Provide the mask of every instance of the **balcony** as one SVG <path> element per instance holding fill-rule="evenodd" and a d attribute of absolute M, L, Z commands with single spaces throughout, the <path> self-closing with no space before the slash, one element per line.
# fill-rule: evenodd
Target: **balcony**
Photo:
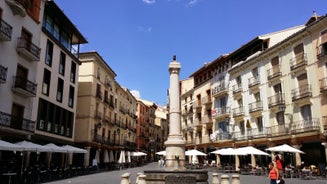
<path fill-rule="evenodd" d="M 201 119 L 197 118 L 194 120 L 194 126 L 199 127 L 203 126 L 202 125 Z"/>
<path fill-rule="evenodd" d="M 259 83 L 260 85 L 260 76 L 258 75 L 259 76 L 255 76 L 248 79 L 249 87 L 250 88 L 257 86 Z"/>
<path fill-rule="evenodd" d="M 249 104 L 249 112 L 252 113 L 259 111 L 262 111 L 263 109 L 263 105 L 262 101 L 256 101 L 258 102 L 254 102 Z"/>
<path fill-rule="evenodd" d="M 322 118 L 323 132 L 324 136 L 327 137 L 327 116 L 323 116 Z"/>
<path fill-rule="evenodd" d="M 97 119 L 101 120 L 102 118 L 102 113 L 96 110 L 95 109 L 94 118 Z"/>
<path fill-rule="evenodd" d="M 284 98 L 285 94 L 283 93 L 278 93 L 272 96 L 268 97 L 268 107 L 270 108 L 275 107 L 281 105 L 285 105 L 285 96 Z"/>
<path fill-rule="evenodd" d="M 22 117 L 13 116 L 10 114 L 5 113 L 0 111 L 0 126 L 2 127 L 6 127 L 15 129 L 20 130 L 31 132 L 34 132 L 35 128 L 35 121 L 30 120 Z"/>
<path fill-rule="evenodd" d="M 291 61 L 290 64 L 290 70 L 292 71 L 299 70 L 306 66 L 307 64 L 307 57 L 306 53 L 301 53 L 303 54 L 299 54 L 295 57 L 290 60 Z"/>
<path fill-rule="evenodd" d="M 268 134 L 270 134 L 268 135 L 272 137 L 281 136 L 289 135 L 289 128 L 284 125 L 286 124 L 282 124 L 278 125 L 272 126 L 269 128 Z"/>
<path fill-rule="evenodd" d="M 97 89 L 96 93 L 96 97 L 100 99 L 101 101 L 102 99 L 102 95 L 101 91 Z"/>
<path fill-rule="evenodd" d="M 238 84 L 233 85 L 232 89 L 233 87 L 233 94 L 236 94 L 241 92 L 242 90 L 242 84 L 240 83 L 236 83 Z"/>
<path fill-rule="evenodd" d="M 319 80 L 320 82 L 320 92 L 326 94 L 327 92 L 327 77 L 323 78 Z"/>
<path fill-rule="evenodd" d="M 204 116 L 203 116 L 201 121 L 205 124 L 209 125 L 207 124 L 209 124 L 213 125 L 211 124 L 213 123 L 212 116 L 206 115 Z"/>
<path fill-rule="evenodd" d="M 292 101 L 295 101 L 306 98 L 311 97 L 312 95 L 311 85 L 310 84 L 306 84 L 299 87 L 300 88 L 292 89 Z"/>
<path fill-rule="evenodd" d="M 0 40 L 5 41 L 9 41 L 11 40 L 12 32 L 12 27 L 7 23 L 3 20 L 0 19 Z"/>
<path fill-rule="evenodd" d="M 268 70 L 267 71 L 267 79 L 270 80 L 275 79 L 273 78 L 280 77 L 281 75 L 281 71 L 280 66 L 276 66 Z"/>
<path fill-rule="evenodd" d="M 16 49 L 19 54 L 23 57 L 29 61 L 33 62 L 35 61 L 39 61 L 40 59 L 40 53 L 41 49 L 36 45 L 22 37 L 21 37 L 19 38 L 18 39 L 17 47 Z"/>
<path fill-rule="evenodd" d="M 230 107 L 220 107 L 218 108 L 213 109 L 211 113 L 212 113 L 212 117 L 216 119 L 226 118 L 229 117 L 231 109 L 230 111 Z"/>
<path fill-rule="evenodd" d="M 250 129 L 247 131 L 247 135 L 248 139 L 250 139 L 263 138 L 268 137 L 269 128 L 265 127 L 260 127 L 262 128 L 254 128 Z"/>
<path fill-rule="evenodd" d="M 212 141 L 218 141 L 231 140 L 232 138 L 232 133 L 230 132 L 219 132 L 216 136 L 216 138 Z"/>
<path fill-rule="evenodd" d="M 234 118 L 239 116 L 243 116 L 244 114 L 244 109 L 242 105 L 241 107 L 239 107 L 232 109 L 233 113 L 233 116 Z"/>
<path fill-rule="evenodd" d="M 5 0 L 6 2 L 10 7 L 14 15 L 21 15 L 19 16 L 25 17 L 26 15 L 26 8 L 28 5 L 28 1 L 26 0 Z"/>
<path fill-rule="evenodd" d="M 196 100 L 193 104 L 193 105 L 196 110 L 196 112 L 201 112 L 202 106 L 201 100 Z"/>
<path fill-rule="evenodd" d="M 291 134 L 300 134 L 308 132 L 312 132 L 316 131 L 319 132 L 320 130 L 320 123 L 319 118 L 309 118 L 307 119 L 298 121 L 293 123 L 291 127 Z"/>
<path fill-rule="evenodd" d="M 208 109 L 212 109 L 211 108 L 212 103 L 211 96 L 205 96 L 204 98 L 203 96 L 201 100 L 202 104 L 203 104 L 207 107 L 211 107 Z"/>
<path fill-rule="evenodd" d="M 93 142 L 105 144 L 110 145 L 110 140 L 106 137 L 99 134 L 98 134 L 96 129 L 92 129 L 91 131 L 92 139 Z"/>
<path fill-rule="evenodd" d="M 6 81 L 7 76 L 7 72 L 8 68 L 6 68 L 1 65 L 0 66 L 0 84 L 3 83 L 7 82 Z"/>
<path fill-rule="evenodd" d="M 34 97 L 36 96 L 36 92 L 37 84 L 30 81 L 23 77 L 18 76 L 14 76 L 13 79 L 13 84 L 12 89 L 13 91 L 26 97 Z"/>
<path fill-rule="evenodd" d="M 245 134 L 245 130 L 244 132 L 238 131 L 239 132 L 234 132 L 234 134 L 233 139 L 239 141 L 246 140 L 247 139 L 247 135 Z"/>
<path fill-rule="evenodd" d="M 211 93 L 212 97 L 217 97 L 225 95 L 229 94 L 228 93 L 228 85 L 225 85 L 224 83 L 222 84 L 221 84 L 211 89 Z"/>

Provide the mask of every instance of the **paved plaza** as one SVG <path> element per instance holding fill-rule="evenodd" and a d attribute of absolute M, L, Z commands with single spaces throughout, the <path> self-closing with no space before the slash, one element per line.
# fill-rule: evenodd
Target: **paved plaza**
<path fill-rule="evenodd" d="M 87 175 L 61 180 L 50 182 L 47 184 L 89 184 L 93 183 L 100 184 L 120 184 L 121 179 L 121 175 L 127 172 L 131 174 L 131 183 L 134 184 L 136 179 L 136 173 L 141 172 L 145 170 L 159 170 L 164 168 L 159 168 L 157 163 L 153 162 L 140 167 L 131 168 L 119 170 L 103 172 L 94 174 Z M 242 175 L 240 176 L 241 184 L 269 184 L 269 179 L 265 176 Z M 287 184 L 326 184 L 327 180 L 320 179 L 316 179 L 306 180 L 295 178 L 297 179 L 292 179 L 286 178 L 285 180 Z M 211 177 L 213 172 L 209 171 L 208 173 L 209 177 L 209 184 L 212 179 Z M 221 176 L 223 173 L 218 174 Z"/>

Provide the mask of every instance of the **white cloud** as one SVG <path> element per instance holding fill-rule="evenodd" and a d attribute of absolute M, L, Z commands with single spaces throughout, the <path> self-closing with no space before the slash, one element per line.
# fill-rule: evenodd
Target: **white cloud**
<path fill-rule="evenodd" d="M 189 8 L 190 7 L 195 6 L 196 3 L 200 1 L 196 0 L 190 0 L 188 3 Z"/>
<path fill-rule="evenodd" d="M 157 1 L 155 0 L 142 0 L 144 3 L 149 4 L 153 4 Z"/>
<path fill-rule="evenodd" d="M 133 96 L 137 98 L 141 98 L 140 93 L 138 90 L 132 90 L 130 91 Z"/>
<path fill-rule="evenodd" d="M 137 30 L 141 32 L 151 32 L 152 31 L 152 27 L 150 26 L 138 26 Z"/>

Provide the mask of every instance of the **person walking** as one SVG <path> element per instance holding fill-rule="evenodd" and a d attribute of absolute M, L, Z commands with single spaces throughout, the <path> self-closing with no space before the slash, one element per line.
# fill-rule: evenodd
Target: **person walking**
<path fill-rule="evenodd" d="M 279 177 L 279 173 L 277 169 L 274 165 L 274 163 L 270 163 L 269 166 L 270 171 L 269 172 L 268 177 L 270 180 L 270 184 L 277 184 L 277 181 Z"/>
<path fill-rule="evenodd" d="M 283 172 L 284 174 L 283 169 L 284 169 L 283 164 L 284 164 L 283 161 L 282 157 L 279 153 L 278 156 L 277 154 L 275 158 L 276 164 L 276 168 L 278 169 L 279 173 L 279 177 L 282 178 L 283 178 Z"/>

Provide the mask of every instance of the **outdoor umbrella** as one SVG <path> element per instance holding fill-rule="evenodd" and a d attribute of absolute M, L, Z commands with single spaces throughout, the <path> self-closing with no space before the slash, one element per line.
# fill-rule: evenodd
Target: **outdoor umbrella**
<path fill-rule="evenodd" d="M 109 161 L 109 155 L 107 154 L 109 154 L 107 150 L 104 150 L 103 158 L 104 162 L 104 163 L 108 163 Z"/>
<path fill-rule="evenodd" d="M 112 149 L 109 153 L 109 162 L 115 162 L 114 155 L 113 156 L 113 152 Z"/>
<path fill-rule="evenodd" d="M 166 155 L 166 151 L 164 150 L 162 151 L 157 152 L 154 154 L 161 155 Z"/>
<path fill-rule="evenodd" d="M 185 153 L 185 155 L 190 156 L 195 156 L 193 155 L 198 156 L 204 156 L 208 155 L 204 153 L 195 149 L 191 149 L 193 150 L 187 150 Z"/>
<path fill-rule="evenodd" d="M 245 147 L 237 148 L 240 152 L 251 155 L 262 155 L 269 156 L 269 154 L 258 149 L 251 146 L 249 146 Z"/>
<path fill-rule="evenodd" d="M 52 143 L 50 143 L 43 146 L 46 147 L 46 148 L 51 150 L 51 152 L 63 153 L 67 153 L 69 151 L 65 148 L 63 148 Z"/>
<path fill-rule="evenodd" d="M 131 152 L 129 151 L 127 151 L 127 163 L 130 163 L 131 161 Z"/>
<path fill-rule="evenodd" d="M 123 164 L 121 163 L 125 163 L 125 151 L 121 151 L 120 156 L 118 162 L 118 163 Z"/>
<path fill-rule="evenodd" d="M 22 147 L 23 149 L 23 151 L 27 151 L 40 152 L 51 152 L 52 150 L 52 149 L 45 147 L 41 145 L 37 144 L 27 141 L 23 141 L 15 143 L 15 145 L 18 145 Z"/>
<path fill-rule="evenodd" d="M 286 144 L 282 144 L 284 145 L 281 145 L 273 147 L 267 148 L 266 150 L 274 152 L 286 152 L 295 153 L 299 153 L 304 154 L 304 152 L 300 150 Z"/>
<path fill-rule="evenodd" d="M 21 146 L 14 144 L 1 140 L 0 141 L 0 150 L 9 151 L 22 151 L 23 149 Z"/>
<path fill-rule="evenodd" d="M 144 156 L 148 154 L 141 152 L 132 152 L 131 156 Z"/>
<path fill-rule="evenodd" d="M 87 150 L 76 147 L 69 145 L 65 145 L 61 147 L 64 148 L 66 150 L 68 151 L 66 152 L 73 153 L 87 153 Z"/>

